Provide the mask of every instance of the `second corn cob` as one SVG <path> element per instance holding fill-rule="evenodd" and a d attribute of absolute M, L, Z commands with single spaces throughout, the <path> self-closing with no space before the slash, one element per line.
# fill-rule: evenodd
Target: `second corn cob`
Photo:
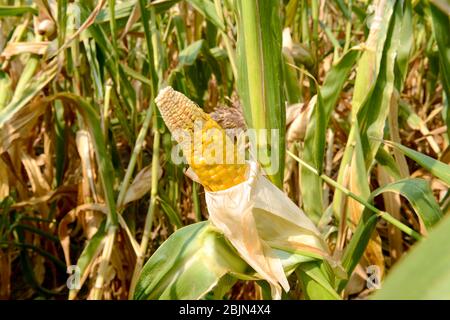
<path fill-rule="evenodd" d="M 238 163 L 236 146 L 227 135 L 224 129 L 206 113 L 192 101 L 181 93 L 174 90 L 170 87 L 166 87 L 160 91 L 155 101 L 167 126 L 177 141 L 181 146 L 183 153 L 192 169 L 198 177 L 201 184 L 209 191 L 218 191 L 226 189 L 245 181 L 248 167 L 246 163 Z M 230 163 L 230 157 L 225 157 L 228 146 L 233 146 L 232 151 L 233 152 Z M 217 157 L 217 152 L 221 152 L 222 157 Z M 211 153 L 207 150 L 213 150 Z"/>

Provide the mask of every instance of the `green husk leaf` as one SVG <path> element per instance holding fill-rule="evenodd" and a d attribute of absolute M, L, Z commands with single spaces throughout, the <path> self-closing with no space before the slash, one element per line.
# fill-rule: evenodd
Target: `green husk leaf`
<path fill-rule="evenodd" d="M 134 298 L 139 300 L 150 299 L 199 299 L 203 297 L 216 286 L 221 278 L 227 274 L 245 272 L 248 266 L 235 252 L 221 236 L 210 226 L 209 222 L 200 222 L 180 229 L 170 236 L 149 259 L 143 268 L 136 287 Z"/>
<path fill-rule="evenodd" d="M 309 262 L 301 264 L 297 269 L 297 274 L 300 279 L 303 293 L 305 294 L 305 298 L 309 300 L 341 300 L 341 298 L 337 292 L 334 289 L 330 283 L 330 280 L 320 266 L 320 262 Z"/>

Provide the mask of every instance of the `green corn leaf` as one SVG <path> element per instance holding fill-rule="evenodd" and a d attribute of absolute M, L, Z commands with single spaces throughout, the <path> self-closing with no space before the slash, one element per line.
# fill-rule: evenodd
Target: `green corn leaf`
<path fill-rule="evenodd" d="M 374 191 L 371 196 L 374 197 L 385 192 L 393 192 L 404 196 L 410 203 L 414 210 L 424 223 L 425 227 L 429 229 L 442 218 L 442 213 L 440 208 L 427 181 L 422 179 L 403 179 L 389 184 Z"/>
<path fill-rule="evenodd" d="M 162 198 L 162 195 L 159 199 L 161 206 L 161 207 L 167 216 L 169 220 L 172 224 L 178 228 L 181 228 L 183 225 L 180 216 L 177 212 L 169 203 L 169 202 Z"/>
<path fill-rule="evenodd" d="M 380 141 L 368 138 L 369 136 L 381 139 L 384 133 L 384 129 L 389 112 L 396 86 L 395 85 L 396 79 L 398 83 L 397 87 L 400 92 L 404 77 L 404 61 L 408 59 L 412 42 L 410 40 L 413 31 L 410 23 L 411 15 L 411 8 L 408 4 L 404 9 L 400 1 L 396 3 L 390 25 L 385 42 L 385 48 L 383 53 L 378 76 L 373 92 L 362 106 L 358 114 L 358 118 L 361 129 L 361 137 L 363 144 L 366 166 L 369 166 L 373 160 L 380 145 Z M 399 55 L 403 60 L 399 62 L 402 68 L 398 68 L 396 73 L 397 61 Z M 403 69 L 403 73 L 399 71 Z"/>
<path fill-rule="evenodd" d="M 216 230 L 208 221 L 204 221 L 184 227 L 178 230 L 167 239 L 149 259 L 143 269 L 137 284 L 134 298 L 139 300 L 146 299 L 200 299 L 213 289 L 220 295 L 223 290 L 217 286 L 229 287 L 230 281 L 224 283 L 221 279 L 226 276 L 232 276 L 236 279 L 249 280 L 257 280 L 255 273 L 228 242 Z M 329 298 L 338 298 L 323 270 L 314 268 L 322 265 L 321 257 L 317 258 L 288 249 L 278 249 L 274 251 L 280 259 L 284 269 L 287 274 L 291 273 L 298 267 L 302 268 L 302 272 L 313 278 L 313 282 L 318 284 Z M 318 265 L 310 266 L 306 263 L 318 261 Z"/>
<path fill-rule="evenodd" d="M 441 219 L 442 213 L 427 182 L 421 179 L 403 179 L 389 184 L 379 188 L 370 194 L 369 201 L 372 202 L 375 197 L 385 192 L 394 192 L 400 194 L 408 200 L 415 212 L 422 220 L 427 230 L 428 230 Z M 363 255 L 367 245 L 376 226 L 377 220 L 377 216 L 370 209 L 365 208 L 361 218 L 348 245 L 345 248 L 342 258 L 342 265 L 349 275 L 351 274 Z M 339 291 L 343 289 L 348 281 L 344 279 L 338 282 L 338 287 Z"/>
<path fill-rule="evenodd" d="M 224 30 L 225 28 L 223 21 L 219 18 L 218 14 L 217 14 L 215 6 L 213 2 L 209 0 L 187 0 L 188 2 L 209 21 L 215 25 L 215 26 L 221 30 Z"/>
<path fill-rule="evenodd" d="M 57 2 L 57 19 L 58 41 L 58 46 L 61 47 L 64 43 L 66 32 L 68 16 L 67 10 L 68 4 L 68 0 L 62 0 Z"/>
<path fill-rule="evenodd" d="M 325 149 L 326 136 L 325 135 L 327 126 L 342 89 L 354 64 L 359 53 L 355 50 L 350 50 L 331 68 L 321 88 L 318 88 L 318 98 L 315 107 L 314 115 L 308 124 L 304 143 L 303 158 L 306 162 L 311 163 L 321 171 Z M 301 187 L 304 207 L 305 211 L 313 220 L 318 221 L 322 215 L 323 210 L 322 205 L 322 184 L 320 178 L 305 168 L 302 168 L 301 175 Z"/>
<path fill-rule="evenodd" d="M 351 14 L 349 6 L 345 4 L 343 0 L 336 0 L 336 3 L 341 12 L 342 12 L 347 20 L 351 20 Z"/>
<path fill-rule="evenodd" d="M 367 177 L 367 169 L 364 162 L 364 157 L 363 148 L 359 132 L 358 122 L 356 119 L 349 134 L 348 141 L 352 141 L 352 144 L 347 143 L 342 160 L 338 175 L 338 183 L 347 187 L 353 192 L 364 199 L 368 199 L 370 195 L 370 189 Z M 336 189 L 333 199 L 333 210 L 336 218 L 339 220 L 342 208 L 342 201 L 345 201 L 344 194 L 340 191 Z M 347 208 L 347 217 L 357 218 L 359 213 L 356 208 L 353 213 L 351 208 Z M 344 185 L 346 181 L 348 185 Z"/>
<path fill-rule="evenodd" d="M 94 146 L 97 161 L 99 168 L 99 174 L 101 179 L 103 190 L 105 194 L 105 199 L 108 209 L 108 223 L 110 223 L 117 226 L 118 224 L 114 191 L 114 171 L 110 156 L 106 148 L 100 122 L 100 117 L 95 109 L 85 100 L 81 97 L 71 93 L 59 93 L 53 96 L 52 96 L 50 100 L 61 99 L 66 99 L 74 103 L 83 118 L 85 122 Z"/>
<path fill-rule="evenodd" d="M 283 83 L 283 66 L 281 40 L 280 2 L 276 0 L 250 0 L 237 2 L 238 26 L 238 50 L 237 54 L 239 66 L 238 91 L 243 104 L 244 114 L 248 129 L 255 129 L 257 134 L 261 133 L 262 137 L 252 142 L 253 152 L 267 172 L 272 180 L 278 187 L 282 186 L 285 159 L 285 109 Z M 273 135 L 272 129 L 277 130 L 278 136 Z M 259 130 L 267 130 L 265 133 Z"/>
<path fill-rule="evenodd" d="M 450 252 L 450 217 L 446 217 L 431 230 L 428 237 L 422 240 L 409 250 L 410 251 L 392 270 L 387 277 L 381 288 L 373 297 L 373 299 L 385 300 L 400 299 L 420 300 L 437 299 L 450 299 L 450 255 L 446 253 Z"/>
<path fill-rule="evenodd" d="M 195 42 L 194 42 L 181 51 L 180 50 L 178 61 L 178 65 L 181 66 L 188 66 L 193 65 L 195 61 L 203 50 L 204 40 L 199 40 Z"/>
<path fill-rule="evenodd" d="M 397 52 L 396 61 L 395 65 L 396 77 L 395 81 L 397 90 L 401 92 L 407 75 L 409 59 L 410 59 L 414 36 L 413 21 L 412 5 L 410 1 L 404 1 L 403 3 L 402 12 L 399 10 L 396 11 L 396 19 L 401 19 L 400 30 L 396 30 L 401 34 L 395 36 L 397 42 L 398 40 L 397 49 L 396 47 Z"/>
<path fill-rule="evenodd" d="M 350 190 L 365 199 L 371 200 L 368 182 L 369 171 L 381 143 L 369 140 L 368 136 L 373 135 L 379 138 L 383 137 L 384 129 L 392 98 L 395 91 L 395 74 L 396 59 L 401 42 L 403 29 L 403 20 L 411 12 L 403 8 L 403 2 L 393 1 L 378 2 L 375 8 L 375 15 L 371 25 L 364 52 L 359 60 L 352 102 L 352 125 L 343 158 L 339 170 L 338 181 L 342 186 L 348 180 Z M 351 241 L 344 251 L 343 266 L 350 275 L 360 260 L 370 240 L 375 228 L 376 220 L 366 207 L 362 212 L 358 207 L 350 206 L 347 210 L 347 215 L 353 222 L 358 224 Z M 342 204 L 345 198 L 341 192 L 336 192 L 333 201 L 333 208 L 336 217 L 340 217 L 340 212 L 343 208 Z M 381 246 L 374 242 L 370 249 L 370 254 L 382 257 Z M 338 284 L 339 291 L 343 289 L 347 280 L 340 280 Z"/>
<path fill-rule="evenodd" d="M 378 3 L 377 9 L 381 20 L 377 26 L 370 32 L 366 43 L 366 47 L 358 63 L 357 70 L 357 75 L 355 80 L 353 100 L 352 101 L 352 117 L 355 118 L 363 104 L 371 94 L 374 88 L 380 71 L 382 55 L 385 46 L 385 42 L 388 34 L 388 29 L 394 9 L 395 1 L 393 0 Z"/>
<path fill-rule="evenodd" d="M 202 105 L 204 93 L 207 89 L 207 79 L 213 74 L 216 76 L 218 81 L 222 81 L 222 72 L 221 67 L 209 48 L 207 42 L 203 39 L 194 42 L 186 46 L 179 54 L 178 63 L 177 67 L 172 70 L 169 79 L 179 76 L 180 80 L 186 81 L 187 88 L 179 88 L 180 91 L 188 93 L 190 97 L 199 104 Z"/>
<path fill-rule="evenodd" d="M 0 17 L 16 16 L 20 16 L 27 13 L 32 13 L 30 14 L 36 15 L 38 14 L 38 10 L 30 6 L 0 6 Z"/>
<path fill-rule="evenodd" d="M 296 270 L 302 285 L 302 290 L 305 295 L 306 299 L 311 300 L 341 300 L 341 298 L 337 292 L 334 289 L 330 283 L 330 281 L 324 271 L 320 266 L 321 262 L 315 262 L 309 262 L 301 264 Z"/>
<path fill-rule="evenodd" d="M 177 46 L 180 51 L 184 49 L 187 45 L 187 32 L 186 28 L 187 28 L 181 15 L 177 15 L 172 18 L 173 20 L 173 26 L 177 35 Z"/>
<path fill-rule="evenodd" d="M 375 158 L 378 164 L 382 166 L 390 176 L 397 180 L 401 179 L 401 176 L 399 168 L 395 160 L 385 149 L 381 148 L 379 148 Z"/>
<path fill-rule="evenodd" d="M 351 275 L 357 265 L 360 261 L 363 255 L 375 229 L 377 221 L 377 216 L 372 212 L 366 208 L 363 212 L 356 228 L 349 243 L 347 245 L 342 256 L 341 261 L 342 266 L 348 274 L 346 275 Z M 348 279 L 342 279 L 337 282 L 336 288 L 338 292 L 341 292 L 345 287 L 348 282 Z"/>
<path fill-rule="evenodd" d="M 152 85 L 152 84 L 151 80 L 150 80 L 142 74 L 129 67 L 128 65 L 123 65 L 124 72 L 131 77 L 149 86 L 150 88 Z"/>
<path fill-rule="evenodd" d="M 212 228 L 208 222 L 200 222 L 180 229 L 170 236 L 149 259 L 143 268 L 136 287 L 134 298 L 139 300 L 152 299 L 199 299 L 203 297 L 217 285 L 222 277 L 230 273 L 244 273 L 248 266 L 216 231 Z"/>
<path fill-rule="evenodd" d="M 160 14 L 165 12 L 170 9 L 173 5 L 174 5 L 181 1 L 179 0 L 154 0 L 156 1 L 151 1 L 149 5 L 148 6 L 149 8 L 153 7 L 155 9 L 155 13 Z"/>
<path fill-rule="evenodd" d="M 432 158 L 426 155 L 414 150 L 397 143 L 390 141 L 384 141 L 384 143 L 397 149 L 426 169 L 435 176 L 440 179 L 448 185 L 450 185 L 450 166 L 438 160 Z"/>
<path fill-rule="evenodd" d="M 291 53 L 283 49 L 283 70 L 285 77 L 285 83 L 286 99 L 289 104 L 293 104 L 297 103 L 301 101 L 301 93 L 299 87 L 299 80 L 297 76 L 297 71 L 290 66 L 295 63 Z"/>
<path fill-rule="evenodd" d="M 134 89 L 121 64 L 117 63 L 118 59 L 118 52 L 114 50 L 114 48 L 105 31 L 99 24 L 92 24 L 87 31 L 82 32 L 81 37 L 91 37 L 95 40 L 96 50 L 99 50 L 103 54 L 99 55 L 97 53 L 91 52 L 92 56 L 103 56 L 104 61 L 98 58 L 99 62 L 104 64 L 108 73 L 109 73 L 114 84 L 113 87 L 114 88 L 112 98 L 116 97 L 119 102 L 114 110 L 115 114 L 117 115 L 129 141 L 132 144 L 134 140 L 133 132 L 130 127 L 129 121 L 126 121 L 126 113 L 131 111 L 136 105 L 136 94 Z M 87 19 L 90 13 L 86 6 L 80 5 L 81 14 L 83 19 Z M 94 50 L 90 47 L 87 47 L 86 50 Z"/>
<path fill-rule="evenodd" d="M 440 68 L 443 87 L 446 97 L 447 103 L 447 107 L 445 119 L 447 126 L 447 134 L 450 139 L 450 102 L 449 104 L 450 96 L 450 37 L 448 36 L 448 32 L 450 24 L 450 18 L 447 11 L 447 14 L 443 11 L 436 5 L 438 1 L 433 2 L 431 0 L 430 6 L 430 10 L 433 23 L 433 32 L 438 46 L 439 52 Z"/>
<path fill-rule="evenodd" d="M 214 72 L 220 82 L 221 77 L 221 73 L 219 65 L 216 59 L 209 48 L 205 40 L 199 40 L 194 42 L 182 50 L 179 54 L 179 60 L 177 68 L 180 68 L 186 66 L 192 66 L 201 54 L 205 58 L 207 62 Z"/>
<path fill-rule="evenodd" d="M 7 73 L 0 71 L 0 111 L 7 105 L 13 95 L 11 87 L 12 82 Z"/>
<path fill-rule="evenodd" d="M 114 17 L 116 20 L 121 19 L 127 18 L 131 15 L 133 8 L 137 5 L 137 1 L 136 0 L 132 0 L 130 1 L 120 2 L 115 5 L 114 8 Z M 111 13 L 109 8 L 103 8 L 99 13 L 96 18 L 95 21 L 97 23 L 102 23 L 109 22 L 111 19 Z"/>

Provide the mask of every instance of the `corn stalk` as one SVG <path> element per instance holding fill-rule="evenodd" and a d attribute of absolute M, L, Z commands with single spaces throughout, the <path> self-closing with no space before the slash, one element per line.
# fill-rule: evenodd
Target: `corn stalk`
<path fill-rule="evenodd" d="M 284 166 L 285 132 L 285 107 L 284 102 L 281 41 L 281 26 L 280 22 L 281 4 L 280 0 L 251 0 L 245 1 L 239 0 L 237 4 L 238 26 L 238 64 L 239 68 L 238 83 L 238 90 L 243 103 L 244 113 L 248 128 L 255 129 L 257 133 L 268 130 L 269 134 L 259 136 L 254 146 L 257 158 L 265 168 L 274 167 L 278 170 L 269 173 L 271 179 L 277 186 L 281 187 L 283 179 Z M 279 134 L 276 141 L 271 140 L 273 132 Z M 271 128 L 277 130 L 271 132 Z M 263 152 L 267 149 L 268 153 Z"/>

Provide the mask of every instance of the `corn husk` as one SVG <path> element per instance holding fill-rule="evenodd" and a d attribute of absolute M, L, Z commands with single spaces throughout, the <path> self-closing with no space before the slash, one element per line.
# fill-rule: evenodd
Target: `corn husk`
<path fill-rule="evenodd" d="M 243 259 L 255 270 L 260 278 L 265 280 L 270 284 L 272 297 L 277 300 L 281 298 L 282 289 L 288 292 L 289 286 L 283 266 L 283 259 L 281 252 L 290 252 L 294 254 L 303 254 L 320 258 L 329 257 L 324 243 L 318 230 L 309 218 L 280 190 L 263 175 L 257 163 L 250 160 L 249 165 L 248 179 L 244 182 L 225 190 L 205 193 L 208 210 L 210 215 L 209 219 L 215 227 L 219 229 L 235 248 Z M 188 175 L 195 179 L 195 176 L 191 170 Z"/>

